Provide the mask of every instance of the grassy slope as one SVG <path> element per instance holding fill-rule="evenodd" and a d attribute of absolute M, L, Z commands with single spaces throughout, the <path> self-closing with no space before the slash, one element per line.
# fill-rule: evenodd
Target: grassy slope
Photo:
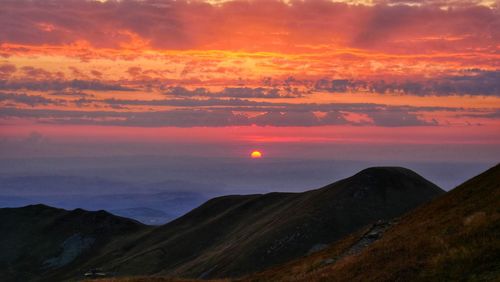
<path fill-rule="evenodd" d="M 230 196 L 213 199 L 179 219 L 157 229 L 140 239 L 132 249 L 121 254 L 121 258 L 113 259 L 104 257 L 101 267 L 121 275 L 137 275 L 154 274 L 196 278 L 205 273 L 204 277 L 220 277 L 235 276 L 263 269 L 303 255 L 317 243 L 330 243 L 376 220 L 397 216 L 442 193 L 438 187 L 411 171 L 401 168 L 371 168 L 321 189 L 300 193 L 272 193 L 264 195 Z"/>
<path fill-rule="evenodd" d="M 459 186 L 450 192 L 404 216 L 399 223 L 387 231 L 382 238 L 357 255 L 346 257 L 329 266 L 321 263 L 327 258 L 334 258 L 346 250 L 360 235 L 354 234 L 335 244 L 326 250 L 308 257 L 247 277 L 244 281 L 500 281 L 500 164 L 493 168 Z"/>

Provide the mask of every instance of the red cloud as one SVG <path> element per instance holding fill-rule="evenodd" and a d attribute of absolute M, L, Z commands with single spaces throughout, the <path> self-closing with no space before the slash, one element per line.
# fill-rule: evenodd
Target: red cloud
<path fill-rule="evenodd" d="M 2 1 L 2 14 L 0 26 L 4 27 L 0 37 L 0 42 L 33 45 L 47 44 L 52 45 L 70 44 L 81 41 L 89 42 L 94 47 L 118 48 L 193 49 L 214 49 L 260 51 L 288 51 L 324 48 L 350 47 L 403 53 L 449 51 L 497 51 L 500 40 L 500 18 L 498 8 L 467 4 L 467 1 L 453 1 L 453 8 L 446 9 L 431 2 L 417 6 L 395 5 L 384 3 L 374 6 L 350 5 L 322 0 L 281 2 L 277 1 L 234 1 L 216 5 L 193 1 L 110 1 L 106 2 L 54 0 L 49 3 L 23 0 L 19 1 Z"/>

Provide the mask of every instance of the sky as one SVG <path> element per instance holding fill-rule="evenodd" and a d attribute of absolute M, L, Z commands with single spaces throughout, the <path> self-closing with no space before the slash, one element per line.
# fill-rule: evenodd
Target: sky
<path fill-rule="evenodd" d="M 0 152 L 3 159 L 151 155 L 155 156 L 247 159 L 252 150 L 261 150 L 265 159 L 349 160 L 398 164 L 407 161 L 496 164 L 500 155 L 500 1 L 427 0 L 423 1 L 371 0 L 357 1 L 301 0 L 190 1 L 130 0 L 114 1 L 52 0 L 48 1 L 0 0 Z"/>

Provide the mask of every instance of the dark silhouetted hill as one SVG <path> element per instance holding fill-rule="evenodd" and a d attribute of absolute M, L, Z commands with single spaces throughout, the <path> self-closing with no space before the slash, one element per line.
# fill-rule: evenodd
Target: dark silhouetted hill
<path fill-rule="evenodd" d="M 237 276 L 259 270 L 306 254 L 312 250 L 321 248 L 366 225 L 381 219 L 388 219 L 398 216 L 444 192 L 441 189 L 410 170 L 402 168 L 387 167 L 367 169 L 353 176 L 320 189 L 301 193 L 273 193 L 262 195 L 228 196 L 213 199 L 182 217 L 156 229 L 142 238 L 135 247 L 122 254 L 120 260 L 108 260 L 104 267 L 111 271 L 126 275 L 155 274 L 199 278 Z"/>
<path fill-rule="evenodd" d="M 102 231 L 94 225 L 104 228 L 102 224 L 87 222 L 85 227 L 78 223 L 81 219 L 68 216 L 63 225 L 33 224 L 25 240 L 28 244 L 13 243 L 11 253 L 4 262 L 18 270 L 28 267 L 34 269 L 33 265 L 43 266 L 46 261 L 56 270 L 45 274 L 40 267 L 37 273 L 43 277 L 62 279 L 74 278 L 89 268 L 98 268 L 118 276 L 143 275 L 156 275 L 193 278 L 234 277 L 262 270 L 320 250 L 353 232 L 380 220 L 391 220 L 444 193 L 441 189 L 410 170 L 396 167 L 368 168 L 353 176 L 319 189 L 300 193 L 271 193 L 263 195 L 226 196 L 213 199 L 181 217 L 165 225 L 154 228 L 144 226 L 132 221 L 106 214 L 109 222 L 115 222 Z M 11 224 L 5 227 L 9 234 L 0 236 L 2 244 L 12 242 L 25 225 L 35 219 L 16 215 L 26 213 L 31 207 L 18 209 L 0 210 L 2 217 Z M 38 259 L 24 262 L 18 257 L 23 253 L 20 246 L 36 245 L 38 236 L 43 237 L 48 245 L 44 251 L 37 251 L 40 255 Z M 64 252 L 66 243 L 76 245 L 85 250 L 72 261 L 62 267 L 57 265 L 58 260 L 50 260 Z M 44 207 L 48 210 L 40 213 L 38 221 L 51 223 L 62 214 L 73 213 Z M 101 234 L 89 236 L 103 244 L 90 243 L 86 234 Z M 13 273 L 9 267 L 5 267 L 0 273 Z M 50 240 L 52 233 L 57 234 L 57 240 Z M 95 213 L 87 213 L 90 218 Z M 61 227 L 65 232 L 58 231 Z"/>
<path fill-rule="evenodd" d="M 418 281 L 500 281 L 500 164 L 466 182 L 444 195 L 402 217 L 399 221 L 385 223 L 385 227 L 375 232 L 376 226 L 369 226 L 344 238 L 322 251 L 247 277 L 243 281 Z M 368 243 L 366 247 L 356 249 L 360 242 Z"/>
<path fill-rule="evenodd" d="M 32 205 L 21 208 L 0 208 L 0 281 L 21 281 L 42 280 L 51 281 L 53 276 L 59 277 L 59 273 L 64 273 L 84 261 L 90 256 L 98 254 L 114 239 L 125 243 L 128 238 L 150 228 L 133 220 L 112 215 L 104 211 L 90 212 L 79 209 L 69 211 L 50 207 L 43 205 Z"/>

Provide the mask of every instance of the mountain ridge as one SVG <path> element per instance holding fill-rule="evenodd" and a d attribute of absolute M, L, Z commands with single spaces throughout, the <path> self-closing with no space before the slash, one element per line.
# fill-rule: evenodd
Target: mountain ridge
<path fill-rule="evenodd" d="M 118 234 L 112 228 L 106 231 L 100 246 L 86 248 L 86 253 L 64 267 L 52 269 L 42 277 L 63 280 L 80 276 L 83 269 L 99 268 L 119 276 L 138 275 L 163 275 L 175 277 L 200 278 L 236 277 L 277 265 L 306 254 L 320 245 L 327 245 L 377 220 L 396 217 L 444 193 L 440 188 L 410 170 L 396 167 L 377 167 L 364 170 L 352 176 L 317 189 L 299 193 L 278 193 L 221 196 L 210 200 L 181 217 L 157 228 L 124 221 L 119 218 L 109 220 L 132 225 L 132 231 Z M 70 237 L 81 231 L 74 228 L 58 241 L 59 251 L 64 253 L 65 239 L 85 247 L 86 237 Z M 90 213 L 90 218 L 113 217 L 110 213 Z M 40 273 L 35 266 L 30 273 Z M 53 255 L 58 250 L 50 250 Z"/>
<path fill-rule="evenodd" d="M 396 222 L 392 222 L 388 228 L 378 233 L 371 243 L 358 253 L 348 254 L 349 250 L 368 234 L 369 229 L 362 229 L 336 242 L 322 251 L 248 276 L 237 281 L 251 282 L 270 281 L 432 281 L 497 281 L 500 277 L 500 243 L 499 239 L 500 233 L 500 163 L 486 171 L 466 181 L 449 192 L 416 208 L 403 216 Z"/>

